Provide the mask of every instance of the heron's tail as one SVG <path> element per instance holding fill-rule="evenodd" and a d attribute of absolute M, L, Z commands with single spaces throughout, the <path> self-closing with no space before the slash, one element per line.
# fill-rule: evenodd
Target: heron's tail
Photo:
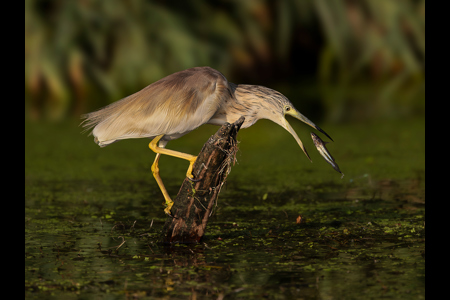
<path fill-rule="evenodd" d="M 94 135 L 94 142 L 103 147 L 116 141 L 116 139 L 111 136 L 111 130 L 108 130 L 114 121 L 117 117 L 117 106 L 121 104 L 120 101 L 118 101 L 111 104 L 96 111 L 90 113 L 84 114 L 80 117 L 85 120 L 83 120 L 80 125 L 84 128 L 83 133 L 90 131 L 89 135 Z"/>

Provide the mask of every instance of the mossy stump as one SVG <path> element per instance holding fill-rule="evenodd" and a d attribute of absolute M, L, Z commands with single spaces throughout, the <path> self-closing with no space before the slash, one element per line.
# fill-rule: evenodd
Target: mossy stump
<path fill-rule="evenodd" d="M 217 198 L 235 159 L 235 154 L 237 150 L 237 146 L 236 135 L 244 121 L 244 117 L 232 124 L 226 123 L 205 143 L 193 167 L 192 173 L 195 177 L 194 182 L 186 178 L 183 183 L 174 201 L 174 204 L 171 210 L 173 217 L 168 216 L 164 225 L 160 240 L 162 244 L 185 243 L 199 243 L 205 233 L 208 220 L 211 215 L 216 203 Z"/>

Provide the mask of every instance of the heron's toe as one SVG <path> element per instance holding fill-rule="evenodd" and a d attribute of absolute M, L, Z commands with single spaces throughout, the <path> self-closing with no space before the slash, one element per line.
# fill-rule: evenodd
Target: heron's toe
<path fill-rule="evenodd" d="M 176 218 L 172 215 L 171 210 L 171 209 L 174 203 L 173 201 L 168 202 L 167 200 L 166 205 L 167 205 L 165 209 L 164 208 L 164 212 L 168 215 L 173 218 Z"/>
<path fill-rule="evenodd" d="M 166 208 L 164 209 L 165 213 L 169 214 L 174 203 L 172 200 L 168 199 L 168 201 L 166 198 Z"/>
<path fill-rule="evenodd" d="M 171 210 L 165 210 L 167 209 L 164 210 L 167 215 L 175 219 L 178 219 L 173 215 L 172 214 L 170 211 Z"/>

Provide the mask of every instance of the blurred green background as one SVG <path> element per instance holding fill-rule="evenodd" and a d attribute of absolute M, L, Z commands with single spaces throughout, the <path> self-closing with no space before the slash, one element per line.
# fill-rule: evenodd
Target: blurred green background
<path fill-rule="evenodd" d="M 120 99 L 171 73 L 196 66 L 210 66 L 220 71 L 232 82 L 264 85 L 278 90 L 287 96 L 299 110 L 313 120 L 335 123 L 374 119 L 414 117 L 425 113 L 425 1 L 419 0 L 362 0 L 358 1 L 296 0 L 269 1 L 265 0 L 175 1 L 99 0 L 67 1 L 45 0 L 25 0 L 25 120 L 61 120 L 75 117 Z"/>

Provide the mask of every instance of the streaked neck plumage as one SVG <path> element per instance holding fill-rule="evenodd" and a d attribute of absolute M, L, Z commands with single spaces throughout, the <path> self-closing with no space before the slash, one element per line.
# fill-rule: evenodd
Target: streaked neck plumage
<path fill-rule="evenodd" d="M 234 97 L 230 98 L 221 108 L 216 115 L 216 119 L 220 119 L 224 122 L 233 123 L 242 116 L 245 116 L 245 121 L 241 128 L 246 128 L 252 126 L 258 119 L 268 119 L 280 125 L 280 115 L 282 115 L 284 103 L 288 99 L 280 93 L 267 87 L 256 85 L 237 84 L 229 83 L 230 88 Z M 213 123 L 218 125 L 217 122 L 213 122 Z"/>

